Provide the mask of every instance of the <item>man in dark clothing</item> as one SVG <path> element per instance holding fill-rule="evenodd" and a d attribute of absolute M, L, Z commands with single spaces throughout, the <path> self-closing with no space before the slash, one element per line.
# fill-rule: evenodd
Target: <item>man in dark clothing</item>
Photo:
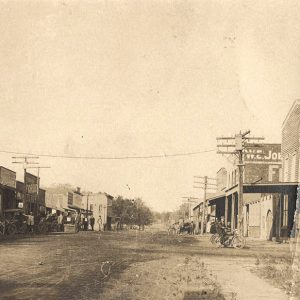
<path fill-rule="evenodd" d="M 93 232 L 94 230 L 95 218 L 92 216 L 91 215 L 90 222 L 90 224 L 91 226 Z"/>
<path fill-rule="evenodd" d="M 83 222 L 84 231 L 87 231 L 88 229 L 88 221 L 87 217 L 84 217 Z"/>
<path fill-rule="evenodd" d="M 79 232 L 80 228 L 80 224 L 81 218 L 80 214 L 77 212 L 75 216 L 75 232 Z"/>

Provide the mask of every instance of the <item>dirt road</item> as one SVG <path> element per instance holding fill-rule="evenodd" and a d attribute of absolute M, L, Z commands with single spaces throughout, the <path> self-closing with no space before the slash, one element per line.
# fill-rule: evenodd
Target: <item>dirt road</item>
<path fill-rule="evenodd" d="M 166 233 L 154 232 L 123 231 L 125 232 L 81 232 L 77 234 L 57 234 L 45 236 L 38 236 L 0 243 L 0 283 L 1 299 L 131 299 L 265 299 L 289 299 L 285 293 L 254 274 L 250 269 L 255 268 L 256 257 L 263 254 L 279 258 L 284 258 L 290 255 L 288 245 L 278 245 L 271 243 L 260 243 L 249 240 L 249 248 L 240 250 L 230 249 L 217 249 L 210 245 L 207 237 L 201 238 L 189 236 L 167 236 Z"/>

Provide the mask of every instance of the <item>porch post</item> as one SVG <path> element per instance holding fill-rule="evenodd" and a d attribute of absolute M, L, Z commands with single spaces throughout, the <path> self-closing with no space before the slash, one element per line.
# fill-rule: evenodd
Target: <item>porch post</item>
<path fill-rule="evenodd" d="M 196 217 L 195 232 L 195 234 L 199 234 L 199 222 L 200 210 L 200 206 L 199 204 L 198 209 L 197 207 L 195 211 Z"/>
<path fill-rule="evenodd" d="M 233 192 L 232 197 L 232 203 L 231 218 L 231 229 L 234 230 L 235 228 L 235 195 Z"/>
<path fill-rule="evenodd" d="M 229 197 L 225 196 L 225 217 L 224 215 L 225 221 L 224 219 L 225 223 L 226 228 L 227 227 L 228 221 L 228 198 Z"/>

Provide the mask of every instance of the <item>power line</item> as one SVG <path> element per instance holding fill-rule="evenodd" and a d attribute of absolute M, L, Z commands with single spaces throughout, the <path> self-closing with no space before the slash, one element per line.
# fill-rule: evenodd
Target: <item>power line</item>
<path fill-rule="evenodd" d="M 79 159 L 100 160 L 116 160 L 137 159 L 144 159 L 161 158 L 174 157 L 187 156 L 191 156 L 200 154 L 205 153 L 214 152 L 217 150 L 213 149 L 209 149 L 209 150 L 198 151 L 192 152 L 172 153 L 168 154 L 167 153 L 163 154 L 153 155 L 147 155 L 125 156 L 73 156 L 69 155 L 53 154 L 43 154 L 37 153 L 23 152 L 0 150 L 0 153 L 14 154 L 23 155 L 35 155 L 41 157 L 59 158 L 74 159 Z"/>

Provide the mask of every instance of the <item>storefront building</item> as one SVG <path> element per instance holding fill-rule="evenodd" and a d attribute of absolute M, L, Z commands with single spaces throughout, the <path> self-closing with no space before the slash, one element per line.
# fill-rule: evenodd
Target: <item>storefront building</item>
<path fill-rule="evenodd" d="M 283 182 L 293 182 L 300 183 L 300 100 L 296 100 L 292 106 L 283 123 L 282 128 L 282 149 L 283 171 Z"/>
<path fill-rule="evenodd" d="M 95 227 L 98 231 L 99 227 L 99 222 L 100 224 L 100 230 L 105 228 L 109 230 L 111 229 L 112 217 L 112 204 L 113 196 L 110 195 L 106 193 L 102 193 L 101 192 L 97 193 L 93 193 L 87 194 L 82 197 L 82 207 L 89 211 L 91 211 L 92 214 L 95 219 Z"/>
<path fill-rule="evenodd" d="M 16 174 L 15 172 L 4 167 L 0 166 L 0 216 L 4 215 L 5 210 L 9 209 L 16 208 Z"/>
<path fill-rule="evenodd" d="M 299 219 L 296 215 L 297 197 L 297 188 L 300 178 L 300 100 L 296 100 L 292 106 L 283 123 L 282 128 L 282 138 L 281 151 L 278 144 L 264 144 L 262 148 L 246 148 L 244 156 L 245 166 L 244 170 L 243 199 L 243 223 L 244 235 L 269 240 L 273 238 L 277 240 L 283 240 L 288 239 L 293 231 L 297 230 L 300 224 L 293 224 Z M 209 200 L 209 205 L 214 205 L 216 208 L 216 216 L 219 218 L 224 216 L 225 223 L 233 229 L 237 227 L 238 213 L 238 170 L 234 168 L 228 172 L 227 185 L 225 192 L 225 196 L 215 197 Z"/>
<path fill-rule="evenodd" d="M 244 192 L 244 216 L 245 220 L 244 225 L 244 232 L 246 236 L 256 237 L 261 239 L 270 240 L 274 238 L 278 241 L 287 240 L 290 236 L 290 234 L 293 227 L 293 217 L 296 206 L 295 197 L 296 199 L 297 185 L 294 183 L 282 183 L 260 184 L 253 185 L 249 184 L 245 184 L 243 188 Z"/>
<path fill-rule="evenodd" d="M 244 155 L 244 163 L 245 165 L 243 175 L 243 180 L 244 184 L 252 184 L 252 185 L 265 183 L 267 184 L 280 182 L 281 176 L 281 148 L 280 144 L 262 144 L 258 147 L 246 147 Z M 215 206 L 216 218 L 220 219 L 223 217 L 226 225 L 231 227 L 233 229 L 237 229 L 238 211 L 238 182 L 239 172 L 237 166 L 237 161 L 235 161 L 234 165 L 231 169 L 226 171 L 224 168 L 220 169 L 217 174 L 217 195 L 215 195 L 208 200 L 210 206 Z"/>
<path fill-rule="evenodd" d="M 83 196 L 80 191 L 80 190 L 79 186 L 75 191 L 69 188 L 62 188 L 56 191 L 56 190 L 47 189 L 46 192 L 46 206 L 47 210 L 57 210 L 62 212 L 66 210 L 75 211 L 76 211 L 80 212 L 82 208 L 82 196 Z"/>
<path fill-rule="evenodd" d="M 209 220 L 207 219 L 214 220 L 215 218 L 220 219 L 224 215 L 225 203 L 225 191 L 227 184 L 227 170 L 223 167 L 217 172 L 216 177 L 216 193 L 207 193 L 206 210 L 206 214 L 204 224 Z M 203 208 L 203 200 L 193 208 L 193 220 L 195 223 L 195 233 L 197 234 L 200 232 L 202 220 Z"/>
<path fill-rule="evenodd" d="M 283 169 L 283 182 L 292 182 L 300 186 L 300 99 L 295 100 L 282 125 L 282 147 Z M 294 209 L 292 218 L 293 222 L 293 228 L 291 234 L 292 237 L 294 237 L 296 233 L 299 233 L 300 225 L 300 199 L 294 194 L 288 203 L 291 204 L 291 208 L 288 207 L 289 210 Z M 288 195 L 285 196 L 287 199 Z M 296 206 L 296 209 L 293 208 Z"/>
<path fill-rule="evenodd" d="M 46 206 L 46 195 L 45 197 L 46 191 L 43 189 L 39 188 L 39 192 L 37 195 L 37 185 L 33 183 L 38 181 L 36 181 L 37 177 L 33 175 L 28 173 L 30 175 L 26 177 L 27 181 L 30 176 L 29 183 L 26 188 L 27 192 L 25 197 L 25 185 L 23 182 L 17 181 L 16 184 L 16 206 L 17 208 L 21 208 L 23 209 L 25 214 L 29 214 L 31 212 L 38 216 L 45 214 Z"/>

